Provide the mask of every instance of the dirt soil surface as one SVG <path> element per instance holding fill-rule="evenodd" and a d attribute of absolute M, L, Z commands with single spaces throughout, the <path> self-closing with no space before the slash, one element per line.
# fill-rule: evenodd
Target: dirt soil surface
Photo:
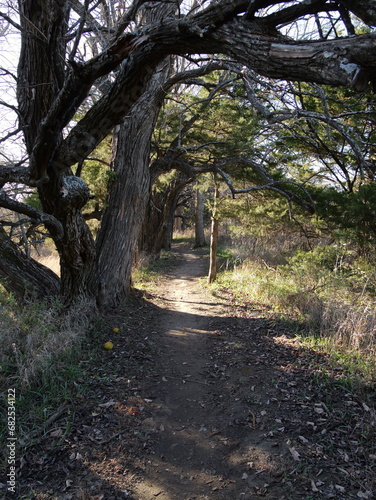
<path fill-rule="evenodd" d="M 258 304 L 237 304 L 224 292 L 220 298 L 210 295 L 199 279 L 207 273 L 208 261 L 203 252 L 178 247 L 179 262 L 152 293 L 134 303 L 126 312 L 109 319 L 121 331 L 112 334 L 113 350 L 101 352 L 95 366 L 87 361 L 85 384 L 90 383 L 90 391 L 79 397 L 75 408 L 62 408 L 44 438 L 24 454 L 19 473 L 21 484 L 20 498 L 75 500 L 81 499 L 196 500 L 264 499 L 277 500 L 376 498 L 376 451 L 368 438 L 375 430 L 375 413 L 372 406 L 335 381 L 338 373 L 326 370 L 324 377 L 321 368 L 328 361 L 301 345 L 285 324 L 276 322 Z"/>

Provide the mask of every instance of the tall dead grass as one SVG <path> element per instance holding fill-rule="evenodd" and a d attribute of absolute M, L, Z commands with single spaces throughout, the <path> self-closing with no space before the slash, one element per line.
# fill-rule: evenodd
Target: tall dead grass
<path fill-rule="evenodd" d="M 368 306 L 362 309 L 357 309 L 350 305 L 335 303 L 327 303 L 321 316 L 320 333 L 322 336 L 331 338 L 340 345 L 363 352 L 376 357 L 376 310 Z"/>
<path fill-rule="evenodd" d="M 60 265 L 59 256 L 56 250 L 52 249 L 50 245 L 45 245 L 44 247 L 40 248 L 38 252 L 34 251 L 32 253 L 32 257 L 40 263 L 45 266 L 49 268 L 59 276 L 60 276 Z"/>
<path fill-rule="evenodd" d="M 0 354 L 0 386 L 12 384 L 19 386 L 29 386 L 48 365 L 53 357 L 73 348 L 86 334 L 93 314 L 93 307 L 91 303 L 85 302 L 76 305 L 62 314 L 60 304 L 48 305 L 41 303 L 29 303 L 22 307 L 8 300 L 0 304 L 0 322 L 1 326 L 0 339 L 2 348 Z"/>
<path fill-rule="evenodd" d="M 376 358 L 376 317 L 375 298 L 371 296 L 361 295 L 352 292 L 351 283 L 347 284 L 334 273 L 326 273 L 324 279 L 322 273 L 318 276 L 314 268 L 311 275 L 308 269 L 294 273 L 292 269 L 287 270 L 282 266 L 271 266 L 267 262 L 259 260 L 247 260 L 230 271 L 226 271 L 219 275 L 217 283 L 212 286 L 218 289 L 225 288 L 229 290 L 241 300 L 260 302 L 272 307 L 275 312 L 297 320 L 304 325 L 309 333 L 331 341 L 333 346 L 352 350 Z"/>

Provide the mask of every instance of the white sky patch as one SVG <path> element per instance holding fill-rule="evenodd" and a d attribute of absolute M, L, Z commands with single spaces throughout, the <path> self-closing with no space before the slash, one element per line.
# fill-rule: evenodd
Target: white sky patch
<path fill-rule="evenodd" d="M 0 137 L 6 136 L 18 127 L 18 118 L 16 112 L 5 105 L 17 106 L 16 91 L 16 81 L 8 72 L 16 77 L 20 48 L 20 40 L 19 35 L 8 30 L 6 33 L 0 36 L 0 100 L 1 104 L 0 109 Z M 0 162 L 12 161 L 15 157 L 19 159 L 22 154 L 22 144 L 19 138 L 11 137 L 7 141 L 0 143 Z"/>

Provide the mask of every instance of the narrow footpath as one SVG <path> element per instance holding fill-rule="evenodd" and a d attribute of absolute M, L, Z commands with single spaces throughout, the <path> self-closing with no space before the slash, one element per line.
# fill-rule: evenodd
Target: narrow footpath
<path fill-rule="evenodd" d="M 249 497 L 248 480 L 251 468 L 256 466 L 264 469 L 267 460 L 272 482 L 283 474 L 276 460 L 257 447 L 262 440 L 259 431 L 255 431 L 255 415 L 238 396 L 236 385 L 239 378 L 243 377 L 245 383 L 251 373 L 256 377 L 257 370 L 242 368 L 243 375 L 236 370 L 231 374 L 228 364 L 215 364 L 215 345 L 223 331 L 221 327 L 228 323 L 228 311 L 225 303 L 217 301 L 206 292 L 198 280 L 206 273 L 207 262 L 200 254 L 186 253 L 184 262 L 160 288 L 157 303 L 166 310 L 160 322 L 162 370 L 153 391 L 157 396 L 149 409 L 151 416 L 143 421 L 145 430 L 153 432 L 155 440 L 151 450 L 151 458 L 145 470 L 143 480 L 135 486 L 137 499 L 148 499 L 154 496 L 165 500 L 170 499 L 219 498 L 224 499 Z M 265 483 L 265 477 L 252 483 L 261 489 Z M 235 366 L 236 358 L 229 362 Z"/>

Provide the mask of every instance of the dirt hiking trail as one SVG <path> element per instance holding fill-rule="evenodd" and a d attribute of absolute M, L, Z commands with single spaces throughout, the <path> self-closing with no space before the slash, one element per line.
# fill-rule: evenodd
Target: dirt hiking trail
<path fill-rule="evenodd" d="M 327 360 L 301 346 L 285 324 L 274 321 L 256 304 L 237 305 L 226 297 L 218 298 L 211 296 L 199 280 L 207 273 L 208 260 L 203 252 L 190 250 L 187 246 L 178 246 L 179 263 L 144 300 L 138 301 L 123 314 L 111 318 L 111 324 L 120 325 L 120 332 L 113 337 L 114 350 L 101 353 L 101 362 L 87 368 L 86 382 L 90 380 L 90 392 L 77 399 L 77 407 L 61 417 L 48 432 L 44 440 L 25 454 L 22 467 L 22 498 L 74 500 L 79 499 L 191 500 L 196 499 L 228 500 L 233 499 L 305 500 L 320 499 L 375 498 L 375 450 L 366 449 L 365 432 L 374 432 L 374 410 L 335 381 L 336 373 L 320 376 L 320 366 Z"/>
<path fill-rule="evenodd" d="M 158 435 L 153 448 L 154 458 L 145 472 L 145 479 L 135 487 L 138 498 L 147 499 L 157 496 L 162 499 L 195 498 L 218 498 L 245 497 L 248 488 L 246 480 L 256 458 L 253 452 L 244 454 L 243 447 L 253 449 L 260 441 L 259 433 L 254 433 L 251 441 L 249 431 L 254 424 L 254 414 L 241 403 L 234 390 L 233 383 L 240 373 L 230 378 L 227 365 L 213 363 L 214 357 L 213 343 L 222 319 L 227 313 L 226 304 L 214 301 L 203 289 L 197 280 L 206 273 L 207 263 L 200 254 L 186 253 L 184 262 L 161 288 L 159 302 L 167 308 L 160 325 L 163 343 L 161 348 L 164 365 L 157 387 L 152 391 L 159 395 L 153 401 L 154 410 L 151 417 L 143 423 Z M 267 457 L 261 451 L 257 455 L 258 466 L 264 468 Z M 261 488 L 265 482 L 263 478 L 253 484 Z M 281 471 L 276 466 L 273 479 L 281 475 Z M 249 376 L 251 371 L 243 368 L 244 376 Z M 268 469 L 272 467 L 273 458 L 269 458 Z"/>

